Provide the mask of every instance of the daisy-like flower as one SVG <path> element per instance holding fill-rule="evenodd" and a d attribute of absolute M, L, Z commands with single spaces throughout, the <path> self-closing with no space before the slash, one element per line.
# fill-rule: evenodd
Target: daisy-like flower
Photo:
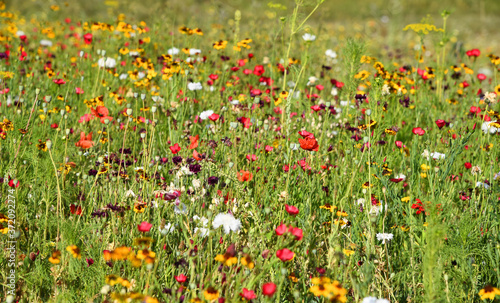
<path fill-rule="evenodd" d="M 179 54 L 179 50 L 180 51 L 178 48 L 174 47 L 169 49 L 168 48 L 167 54 L 171 55 L 175 55 Z"/>
<path fill-rule="evenodd" d="M 209 118 L 213 113 L 214 115 L 214 111 L 212 110 L 208 110 L 201 112 L 199 116 L 199 117 L 201 120 L 205 120 L 209 119 Z"/>
<path fill-rule="evenodd" d="M 221 226 L 223 226 L 225 233 L 228 234 L 232 231 L 236 232 L 240 230 L 241 226 L 241 224 L 240 220 L 235 218 L 232 214 L 220 213 L 214 219 L 212 224 L 214 229 L 218 229 Z"/>
<path fill-rule="evenodd" d="M 378 299 L 375 297 L 367 297 L 363 299 L 361 303 L 388 303 L 391 302 L 386 299 Z"/>
<path fill-rule="evenodd" d="M 481 127 L 481 131 L 482 130 L 484 134 L 489 134 L 487 133 L 494 134 L 499 131 L 499 129 L 493 125 L 495 125 L 495 122 L 493 121 L 489 121 L 491 122 L 484 122 Z"/>
<path fill-rule="evenodd" d="M 45 39 L 41 39 L 43 40 L 40 40 L 40 45 L 42 46 L 51 47 L 53 44 L 53 42 L 49 40 Z"/>
<path fill-rule="evenodd" d="M 445 154 L 440 153 L 436 152 L 434 152 L 430 154 L 431 157 L 436 160 L 445 159 Z"/>
<path fill-rule="evenodd" d="M 98 61 L 98 66 L 112 69 L 110 68 L 115 68 L 116 66 L 116 60 L 112 58 L 108 57 L 106 58 L 100 58 Z"/>
<path fill-rule="evenodd" d="M 303 40 L 304 40 L 308 42 L 311 42 L 316 40 L 316 36 L 308 33 L 306 33 L 302 36 Z"/>
<path fill-rule="evenodd" d="M 389 95 L 390 93 L 390 89 L 389 85 L 385 84 L 384 84 L 382 88 L 382 95 Z"/>
<path fill-rule="evenodd" d="M 325 56 L 329 57 L 329 58 L 333 59 L 337 58 L 337 53 L 334 51 L 330 49 L 329 49 L 325 51 Z"/>
<path fill-rule="evenodd" d="M 484 100 L 489 103 L 496 103 L 497 101 L 497 94 L 494 92 L 486 92 L 484 96 Z"/>
<path fill-rule="evenodd" d="M 393 238 L 393 234 L 391 233 L 378 233 L 376 236 L 379 241 L 382 241 L 382 244 L 385 244 L 385 241 L 391 241 Z"/>
<path fill-rule="evenodd" d="M 500 295 L 500 290 L 497 288 L 490 285 L 488 285 L 481 289 L 478 293 L 482 300 L 488 299 L 493 300 L 494 300 L 496 295 Z"/>
<path fill-rule="evenodd" d="M 188 89 L 192 91 L 199 90 L 203 89 L 202 88 L 202 86 L 200 82 L 190 82 L 188 85 Z"/>

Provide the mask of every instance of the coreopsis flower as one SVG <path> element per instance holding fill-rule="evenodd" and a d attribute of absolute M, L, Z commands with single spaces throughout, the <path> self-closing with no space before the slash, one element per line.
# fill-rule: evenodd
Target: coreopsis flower
<path fill-rule="evenodd" d="M 214 219 L 212 225 L 214 229 L 218 229 L 221 226 L 223 226 L 225 233 L 228 234 L 232 231 L 236 232 L 240 230 L 241 228 L 241 222 L 240 220 L 235 218 L 232 214 L 225 213 L 221 213 L 214 217 Z"/>
<path fill-rule="evenodd" d="M 52 252 L 51 257 L 48 259 L 50 263 L 54 264 L 58 264 L 60 263 L 61 253 L 59 250 L 56 250 Z"/>
<path fill-rule="evenodd" d="M 213 48 L 217 50 L 221 50 L 226 48 L 228 41 L 223 40 L 219 40 L 219 41 L 213 43 Z"/>
<path fill-rule="evenodd" d="M 71 253 L 74 258 L 80 259 L 81 257 L 81 253 L 79 248 L 75 245 L 71 245 L 67 247 L 66 250 Z"/>
<path fill-rule="evenodd" d="M 203 293 L 205 300 L 209 301 L 213 301 L 218 299 L 219 297 L 219 291 L 217 290 L 213 287 L 209 286 Z"/>
<path fill-rule="evenodd" d="M 382 244 L 385 244 L 386 241 L 389 241 L 393 239 L 393 234 L 391 233 L 377 233 L 377 235 L 376 236 L 379 241 L 382 241 Z"/>
<path fill-rule="evenodd" d="M 247 268 L 252 269 L 256 266 L 255 265 L 250 255 L 246 254 L 244 254 L 240 261 L 241 261 L 242 265 L 246 266 Z"/>
<path fill-rule="evenodd" d="M 238 263 L 238 258 L 237 260 L 236 253 L 235 244 L 231 244 L 227 249 L 225 254 L 220 254 L 215 257 L 215 260 L 220 262 L 224 264 L 226 266 L 231 266 Z"/>
<path fill-rule="evenodd" d="M 483 300 L 487 299 L 494 300 L 496 295 L 500 295 L 500 290 L 497 288 L 490 285 L 488 285 L 479 291 L 478 295 L 482 297 L 480 298 Z"/>

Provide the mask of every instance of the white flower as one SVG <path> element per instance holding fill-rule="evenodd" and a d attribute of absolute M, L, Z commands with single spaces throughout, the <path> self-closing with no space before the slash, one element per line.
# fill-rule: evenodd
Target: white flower
<path fill-rule="evenodd" d="M 119 75 L 119 79 L 122 80 L 123 80 L 127 79 L 128 75 L 128 74 L 123 73 Z"/>
<path fill-rule="evenodd" d="M 116 60 L 108 57 L 109 58 L 100 58 L 98 61 L 98 65 L 99 67 L 114 68 L 116 67 Z"/>
<path fill-rule="evenodd" d="M 473 166 L 471 170 L 472 175 L 481 174 L 482 172 L 481 168 L 478 166 Z"/>
<path fill-rule="evenodd" d="M 25 36 L 25 33 L 22 31 L 17 31 L 16 34 L 17 37 L 24 36 Z"/>
<path fill-rule="evenodd" d="M 498 128 L 492 125 L 494 122 L 493 121 L 489 122 L 484 122 L 481 127 L 481 129 L 485 135 L 486 134 L 489 132 L 491 134 L 496 134 L 494 133 L 498 132 Z"/>
<path fill-rule="evenodd" d="M 428 160 L 429 160 L 430 156 L 430 154 L 428 150 L 426 148 L 421 155 Z"/>
<path fill-rule="evenodd" d="M 306 41 L 313 41 L 317 38 L 316 37 L 315 35 L 308 34 L 310 33 L 306 33 L 301 37 Z"/>
<path fill-rule="evenodd" d="M 205 227 L 207 227 L 208 223 L 209 222 L 207 218 L 203 217 L 200 218 L 199 216 L 195 215 L 194 217 L 193 215 L 193 220 L 196 221 L 200 221 L 202 226 Z"/>
<path fill-rule="evenodd" d="M 205 228 L 197 228 L 197 226 L 194 230 L 194 232 L 195 234 L 199 232 L 200 234 L 200 236 L 204 238 L 208 236 L 210 232 L 209 229 Z"/>
<path fill-rule="evenodd" d="M 328 49 L 327 51 L 326 49 L 325 56 L 326 56 L 333 59 L 337 58 L 337 53 L 334 51 L 330 49 Z"/>
<path fill-rule="evenodd" d="M 190 56 L 191 55 L 201 54 L 201 50 L 199 49 L 190 49 L 189 52 Z"/>
<path fill-rule="evenodd" d="M 340 106 L 344 106 L 342 107 L 348 106 L 349 102 L 350 101 L 340 101 Z"/>
<path fill-rule="evenodd" d="M 160 225 L 159 227 L 159 230 L 162 235 L 167 235 L 169 233 L 173 232 L 175 229 L 174 225 L 170 223 L 169 223 L 163 226 L 163 229 Z"/>
<path fill-rule="evenodd" d="M 363 299 L 361 303 L 388 303 L 391 302 L 386 299 L 378 299 L 375 297 L 367 297 Z"/>
<path fill-rule="evenodd" d="M 181 214 L 186 215 L 188 213 L 187 206 L 183 203 L 177 198 L 174 203 L 175 204 L 174 211 L 175 214 Z"/>
<path fill-rule="evenodd" d="M 201 90 L 202 88 L 202 86 L 200 82 L 190 82 L 188 85 L 188 89 L 192 91 L 197 90 Z"/>
<path fill-rule="evenodd" d="M 314 83 L 319 79 L 313 76 L 312 76 L 310 77 L 309 78 L 307 84 L 307 86 L 310 86 L 314 84 Z"/>
<path fill-rule="evenodd" d="M 406 180 L 406 176 L 403 174 L 399 174 L 394 177 L 396 179 L 401 179 Z"/>
<path fill-rule="evenodd" d="M 137 75 L 138 79 L 141 79 L 145 77 L 146 75 L 144 72 L 140 71 Z"/>
<path fill-rule="evenodd" d="M 200 113 L 199 117 L 201 120 L 205 120 L 209 118 L 213 113 L 214 115 L 214 111 L 212 110 L 206 110 L 208 111 L 204 111 Z"/>
<path fill-rule="evenodd" d="M 201 185 L 201 181 L 198 179 L 193 179 L 192 182 L 194 188 L 199 188 Z"/>
<path fill-rule="evenodd" d="M 333 87 L 331 91 L 331 95 L 333 96 L 337 96 L 338 94 L 338 89 L 335 87 Z"/>
<path fill-rule="evenodd" d="M 233 99 L 235 100 L 230 101 L 230 104 L 234 105 L 238 105 L 240 103 L 239 100 Z"/>
<path fill-rule="evenodd" d="M 497 101 L 497 96 L 495 92 L 486 92 L 484 97 L 485 101 L 492 103 L 496 103 Z"/>
<path fill-rule="evenodd" d="M 389 95 L 390 93 L 390 89 L 389 85 L 385 84 L 384 84 L 382 88 L 382 95 Z"/>
<path fill-rule="evenodd" d="M 228 234 L 232 231 L 236 232 L 240 230 L 241 226 L 241 223 L 239 219 L 235 219 L 234 215 L 223 213 L 219 213 L 214 219 L 212 224 L 214 229 L 218 229 L 221 226 L 223 226 L 225 233 Z"/>
<path fill-rule="evenodd" d="M 175 55 L 179 54 L 179 49 L 174 47 L 169 49 L 168 49 L 167 53 L 170 55 Z"/>
<path fill-rule="evenodd" d="M 128 189 L 130 190 L 126 191 L 125 196 L 126 198 L 130 197 L 134 197 L 136 196 L 134 192 L 133 193 L 132 189 Z"/>
<path fill-rule="evenodd" d="M 53 45 L 52 41 L 44 39 L 40 40 L 40 45 L 43 46 L 51 47 Z"/>
<path fill-rule="evenodd" d="M 391 233 L 377 233 L 377 235 L 376 236 L 379 241 L 382 241 L 382 245 L 383 243 L 384 245 L 386 240 L 389 241 L 393 239 L 393 234 Z"/>
<path fill-rule="evenodd" d="M 440 153 L 436 152 L 434 152 L 430 154 L 431 157 L 436 160 L 445 159 L 445 154 Z"/>
<path fill-rule="evenodd" d="M 490 187 L 487 183 L 483 183 L 479 181 L 476 183 L 476 187 L 485 187 L 483 188 L 488 189 Z"/>

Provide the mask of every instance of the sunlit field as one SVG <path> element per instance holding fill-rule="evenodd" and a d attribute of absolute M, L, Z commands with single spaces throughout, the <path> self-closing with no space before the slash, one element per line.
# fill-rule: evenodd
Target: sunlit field
<path fill-rule="evenodd" d="M 300 1 L 74 1 L 30 1 L 0 3 L 0 237 L 3 249 L 0 255 L 1 302 L 351 302 L 371 303 L 404 302 L 500 302 L 500 167 L 499 163 L 500 101 L 500 4 L 496 1 Z"/>

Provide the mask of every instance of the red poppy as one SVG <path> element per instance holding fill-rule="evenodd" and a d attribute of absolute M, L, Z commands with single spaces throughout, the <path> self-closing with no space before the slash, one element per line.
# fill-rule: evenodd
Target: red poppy
<path fill-rule="evenodd" d="M 294 216 L 298 214 L 299 213 L 299 209 L 297 207 L 288 205 L 286 203 L 285 208 L 285 209 L 290 215 Z"/>
<path fill-rule="evenodd" d="M 152 226 L 153 225 L 145 221 L 142 222 L 142 223 L 138 225 L 138 230 L 141 232 L 146 232 L 150 231 L 150 230 Z"/>
<path fill-rule="evenodd" d="M 466 54 L 467 56 L 472 57 L 479 57 L 481 52 L 480 51 L 479 49 L 473 49 L 466 52 Z"/>
<path fill-rule="evenodd" d="M 193 150 L 193 158 L 198 161 L 202 160 L 202 159 L 199 153 L 195 150 Z"/>
<path fill-rule="evenodd" d="M 415 127 L 417 128 L 413 128 L 412 133 L 413 131 L 413 134 L 421 136 L 425 134 L 425 130 L 424 130 L 420 127 Z"/>
<path fill-rule="evenodd" d="M 271 152 L 273 149 L 273 147 L 268 145 L 265 146 L 265 151 L 267 152 Z"/>
<path fill-rule="evenodd" d="M 84 132 L 81 132 L 80 135 L 80 139 L 76 144 L 75 142 L 75 146 L 80 147 L 83 149 L 87 149 L 91 147 L 95 144 L 92 140 L 92 132 L 90 132 L 86 137 Z"/>
<path fill-rule="evenodd" d="M 187 276 L 183 275 L 185 274 L 181 274 L 178 276 L 174 276 L 175 280 L 180 283 L 184 283 L 187 279 Z"/>
<path fill-rule="evenodd" d="M 257 160 L 257 156 L 254 154 L 249 155 L 251 154 L 247 155 L 246 154 L 246 159 L 252 162 Z"/>
<path fill-rule="evenodd" d="M 249 127 L 254 124 L 251 123 L 251 119 L 250 118 L 242 117 L 241 119 L 241 123 L 243 124 L 245 128 L 251 128 Z"/>
<path fill-rule="evenodd" d="M 479 115 L 481 113 L 481 109 L 480 107 L 472 106 L 470 108 L 470 113 L 476 113 L 474 114 Z"/>
<path fill-rule="evenodd" d="M 237 173 L 237 177 L 240 182 L 248 182 L 252 180 L 253 176 L 253 174 L 248 171 L 239 170 L 241 171 Z"/>
<path fill-rule="evenodd" d="M 54 79 L 53 81 L 55 84 L 62 85 L 66 83 L 67 82 L 63 79 Z"/>
<path fill-rule="evenodd" d="M 318 105 L 315 105 L 311 106 L 311 109 L 316 112 L 320 111 L 321 109 L 322 108 Z"/>
<path fill-rule="evenodd" d="M 84 93 L 83 89 L 82 89 L 78 87 L 76 87 L 75 90 L 76 94 L 79 94 L 77 95 L 82 94 Z"/>
<path fill-rule="evenodd" d="M 82 211 L 82 210 L 81 206 L 76 206 L 75 204 L 71 204 L 70 207 L 70 211 L 72 214 L 81 215 Z"/>
<path fill-rule="evenodd" d="M 278 226 L 275 230 L 276 235 L 280 236 L 284 234 L 287 230 L 287 226 L 286 225 L 282 223 L 282 224 Z"/>
<path fill-rule="evenodd" d="M 169 147 L 171 151 L 173 154 L 177 154 L 181 149 L 181 148 L 178 143 L 173 144 L 175 145 Z"/>
<path fill-rule="evenodd" d="M 197 136 L 191 136 L 189 137 L 190 141 L 190 145 L 189 145 L 188 149 L 193 149 L 197 148 L 199 144 L 198 139 L 199 141 L 199 135 L 195 135 Z"/>
<path fill-rule="evenodd" d="M 216 121 L 218 120 L 220 116 L 217 114 L 214 113 L 208 117 L 211 121 Z"/>
<path fill-rule="evenodd" d="M 270 282 L 263 284 L 262 291 L 263 295 L 270 297 L 272 297 L 276 291 L 276 284 L 272 283 L 273 282 Z"/>
<path fill-rule="evenodd" d="M 317 151 L 319 150 L 319 146 L 318 143 L 315 138 L 310 138 L 308 137 L 304 139 L 299 139 L 300 147 L 305 150 L 312 151 Z"/>
<path fill-rule="evenodd" d="M 18 180 L 16 179 L 10 179 L 8 183 L 9 187 L 14 188 L 18 188 L 20 184 Z"/>
<path fill-rule="evenodd" d="M 294 235 L 296 240 L 298 241 L 302 240 L 303 236 L 303 230 L 299 228 L 295 227 L 290 227 L 288 231 L 293 235 Z"/>
<path fill-rule="evenodd" d="M 395 141 L 395 145 L 399 148 L 402 148 L 403 144 L 401 141 Z"/>
<path fill-rule="evenodd" d="M 487 79 L 487 76 L 481 73 L 477 75 L 477 77 L 479 81 L 483 81 L 483 80 Z"/>
<path fill-rule="evenodd" d="M 113 119 L 113 117 L 109 116 L 109 110 L 104 106 L 97 106 L 96 109 L 91 109 L 92 114 L 96 117 L 99 118 L 101 123 L 105 123 L 105 120 L 112 121 Z"/>
<path fill-rule="evenodd" d="M 324 88 L 324 86 L 319 84 L 317 86 L 316 84 L 316 89 L 320 91 L 322 91 Z"/>
<path fill-rule="evenodd" d="M 51 128 L 56 129 L 58 128 L 58 124 L 57 123 L 53 123 L 52 125 L 51 123 Z"/>
<path fill-rule="evenodd" d="M 91 44 L 92 42 L 93 35 L 90 33 L 86 33 L 88 34 L 83 35 L 85 45 L 86 44 Z"/>
<path fill-rule="evenodd" d="M 256 298 L 257 297 L 253 290 L 249 290 L 245 288 L 244 287 L 241 294 L 240 292 L 240 296 L 245 299 L 248 300 L 252 300 Z"/>
<path fill-rule="evenodd" d="M 286 248 L 284 248 L 282 249 L 277 251 L 276 254 L 277 257 L 284 262 L 287 261 L 289 261 L 293 259 L 295 255 L 294 252 L 293 252 Z"/>
<path fill-rule="evenodd" d="M 471 169 L 472 167 L 471 163 L 467 162 L 464 164 L 464 165 L 466 169 Z"/>
<path fill-rule="evenodd" d="M 439 129 L 440 129 L 446 125 L 446 121 L 441 119 L 436 120 L 435 122 Z"/>
<path fill-rule="evenodd" d="M 261 65 L 256 65 L 254 68 L 254 69 L 253 73 L 258 76 L 261 76 L 265 71 L 264 67 Z"/>

